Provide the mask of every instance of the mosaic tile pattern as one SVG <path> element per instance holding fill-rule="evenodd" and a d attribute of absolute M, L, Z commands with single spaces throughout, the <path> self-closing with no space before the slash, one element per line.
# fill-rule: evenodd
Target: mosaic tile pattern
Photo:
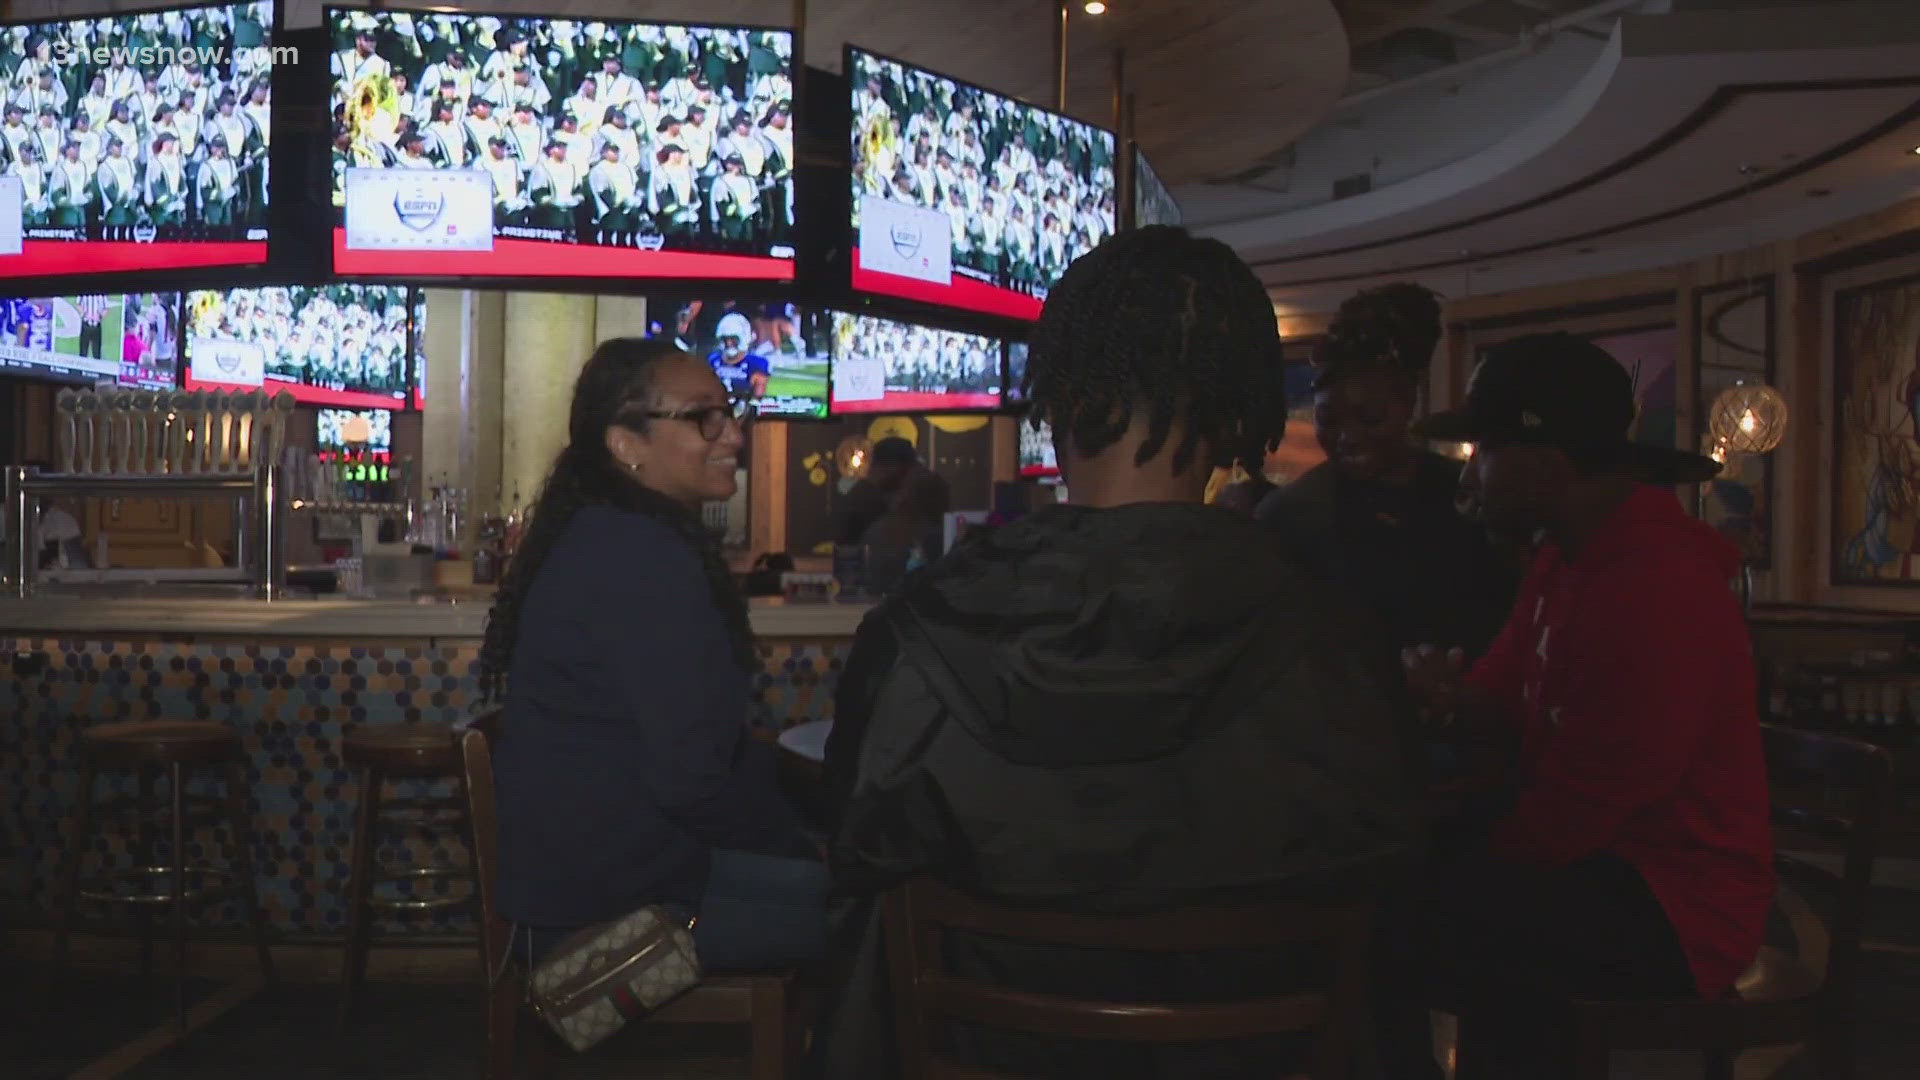
<path fill-rule="evenodd" d="M 339 758 L 343 734 L 362 724 L 455 724 L 477 702 L 477 641 L 400 646 L 307 641 L 266 645 L 232 641 L 0 637 L 9 665 L 0 671 L 0 828 L 15 837 L 29 864 L 21 870 L 36 905 L 51 910 L 59 859 L 78 795 L 77 734 L 85 725 L 115 720 L 158 718 L 216 720 L 234 725 L 247 745 L 254 857 L 262 899 L 272 925 L 283 933 L 337 935 L 345 930 L 344 896 L 358 779 Z M 832 715 L 832 696 L 849 642 L 837 640 L 764 641 L 761 722 L 780 728 Z M 444 826 L 437 831 L 383 834 L 377 857 L 385 869 L 467 865 L 467 844 Z M 380 935 L 471 933 L 471 909 L 461 906 L 383 921 L 375 930 Z M 87 871 L 132 866 L 129 829 L 111 824 L 95 831 Z M 224 863 L 225 828 L 188 837 L 190 858 Z M 244 909 L 233 900 L 195 915 L 200 925 L 245 926 Z M 408 781 L 390 785 L 388 796 L 451 795 L 452 782 Z M 94 797 L 134 794 L 138 784 L 130 774 L 102 774 Z M 464 895 L 469 885 L 443 879 L 428 883 L 426 895 Z M 189 781 L 189 794 L 219 795 L 221 787 L 209 781 Z"/>

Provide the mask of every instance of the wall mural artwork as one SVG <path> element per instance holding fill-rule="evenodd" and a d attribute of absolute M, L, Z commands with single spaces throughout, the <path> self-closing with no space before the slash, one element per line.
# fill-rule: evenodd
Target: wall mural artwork
<path fill-rule="evenodd" d="M 1638 413 L 1634 431 L 1635 442 L 1671 449 L 1679 446 L 1677 431 L 1677 334 L 1673 325 L 1583 334 L 1613 356 L 1633 378 Z"/>
<path fill-rule="evenodd" d="M 1835 428 L 1831 582 L 1836 585 L 1920 586 L 1920 275 L 1839 291 L 1834 300 Z"/>
<path fill-rule="evenodd" d="M 1718 395 L 1734 385 L 1771 383 L 1775 372 L 1773 280 L 1767 278 L 1698 290 L 1694 295 L 1694 329 L 1696 356 L 1695 441 L 1705 453 L 1710 407 Z M 1759 570 L 1772 568 L 1773 477 L 1770 455 L 1731 455 L 1720 477 L 1700 489 L 1699 515 L 1740 548 L 1748 564 Z"/>

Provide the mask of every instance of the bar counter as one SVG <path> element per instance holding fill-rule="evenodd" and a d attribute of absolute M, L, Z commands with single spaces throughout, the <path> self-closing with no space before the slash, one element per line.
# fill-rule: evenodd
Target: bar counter
<path fill-rule="evenodd" d="M 90 723 L 143 718 L 204 719 L 234 724 L 254 757 L 249 775 L 262 900 L 276 929 L 290 936 L 337 936 L 345 926 L 342 902 L 357 781 L 339 757 L 341 737 L 354 726 L 415 723 L 450 725 L 467 716 L 478 701 L 477 664 L 487 602 L 425 603 L 305 599 L 270 602 L 232 599 L 44 597 L 0 600 L 0 642 L 9 662 L 0 673 L 0 834 L 15 839 L 23 865 L 8 868 L 26 880 L 4 883 L 49 913 L 57 860 L 77 795 L 76 733 Z M 778 729 L 831 716 L 833 688 L 866 605 L 788 602 L 753 600 L 752 619 L 763 657 L 761 724 Z M 378 857 L 389 868 L 467 862 L 464 842 L 446 833 L 383 843 Z M 379 924 L 381 934 L 442 934 L 472 930 L 465 906 Z M 223 927 L 245 925 L 236 904 L 201 917 Z M 104 850 L 115 865 L 132 864 L 120 829 Z M 404 794 L 447 793 L 450 784 L 408 783 Z M 136 791 L 131 775 L 101 779 L 119 795 Z M 466 888 L 443 880 L 439 890 Z"/>

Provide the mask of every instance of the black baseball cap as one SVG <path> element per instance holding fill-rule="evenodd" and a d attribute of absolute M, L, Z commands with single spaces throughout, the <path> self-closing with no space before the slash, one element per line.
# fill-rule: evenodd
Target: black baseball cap
<path fill-rule="evenodd" d="M 1637 414 L 1632 377 L 1612 355 L 1593 342 L 1562 332 L 1527 335 L 1491 348 L 1471 376 L 1462 408 L 1431 416 L 1416 426 L 1419 434 L 1428 439 L 1496 445 L 1522 443 L 1555 446 L 1648 483 L 1697 483 L 1713 479 L 1722 465 L 1700 454 L 1634 442 L 1630 434 Z"/>

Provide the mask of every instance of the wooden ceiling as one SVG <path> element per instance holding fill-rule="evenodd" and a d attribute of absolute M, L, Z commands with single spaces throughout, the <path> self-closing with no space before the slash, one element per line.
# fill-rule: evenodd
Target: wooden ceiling
<path fill-rule="evenodd" d="M 1164 181 L 1179 183 L 1229 176 L 1285 147 L 1317 121 L 1343 90 L 1349 73 L 1347 34 L 1331 0 L 1110 0 L 1107 15 L 1086 16 L 1081 0 L 1069 0 L 1069 113 L 1104 126 L 1113 126 L 1113 49 L 1125 46 L 1127 81 L 1136 99 L 1137 135 Z M 849 42 L 1041 104 L 1054 105 L 1053 35 L 1055 0 L 807 0 L 806 60 L 811 66 L 840 70 L 843 44 Z M 786 25 L 793 21 L 791 0 L 450 0 L 460 10 Z M 287 0 L 289 26 L 317 26 L 322 0 Z M 15 9 L 136 7 L 152 0 L 105 4 L 69 3 L 64 0 L 18 0 Z M 448 0 L 395 0 L 392 7 L 438 7 Z"/>

